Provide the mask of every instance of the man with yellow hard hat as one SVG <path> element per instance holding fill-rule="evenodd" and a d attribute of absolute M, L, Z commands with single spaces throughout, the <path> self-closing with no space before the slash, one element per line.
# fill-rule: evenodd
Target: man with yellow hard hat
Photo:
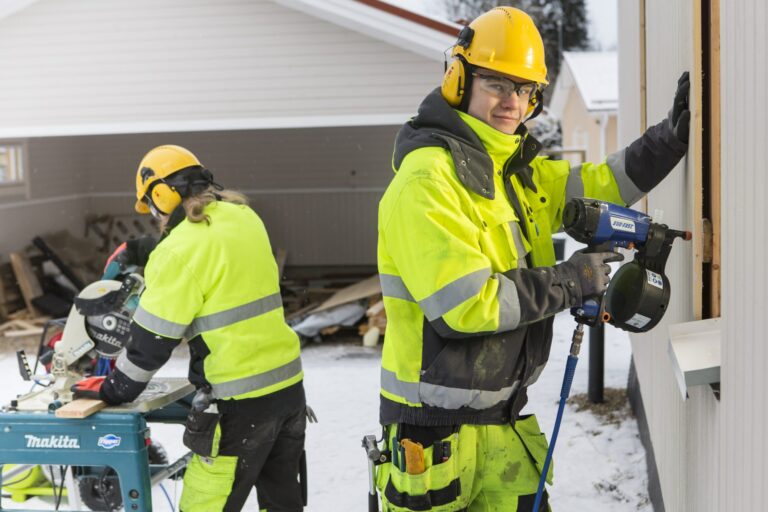
<path fill-rule="evenodd" d="M 519 416 L 527 400 L 526 388 L 536 381 L 549 357 L 554 314 L 582 303 L 582 298 L 604 292 L 608 284 L 609 262 L 621 259 L 616 253 L 575 253 L 568 261 L 556 264 L 551 234 L 561 229 L 563 207 L 571 197 L 590 197 L 624 205 L 633 204 L 673 170 L 687 150 L 689 118 L 687 73 L 681 78 L 669 118 L 648 130 L 640 139 L 601 162 L 576 166 L 537 155 L 542 145 L 527 132 L 524 122 L 539 114 L 547 74 L 541 37 L 530 17 L 516 8 L 500 7 L 486 12 L 461 31 L 440 88 L 429 94 L 397 136 L 393 158 L 394 177 L 380 203 L 378 225 L 378 264 L 388 323 L 382 358 L 380 418 L 392 460 L 378 466 L 377 482 L 386 511 L 531 511 L 548 445 L 533 415 Z M 548 509 L 546 493 L 540 510 Z"/>

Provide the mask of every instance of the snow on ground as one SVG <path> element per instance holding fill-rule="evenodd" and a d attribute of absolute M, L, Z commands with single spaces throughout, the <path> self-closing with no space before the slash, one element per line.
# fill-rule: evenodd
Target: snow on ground
<path fill-rule="evenodd" d="M 363 434 L 381 432 L 377 422 L 380 348 L 369 349 L 349 344 L 310 344 L 303 352 L 307 398 L 319 418 L 319 423 L 308 425 L 306 442 L 309 472 L 309 512 L 363 512 L 367 510 L 367 464 L 360 444 Z M 555 485 L 551 490 L 554 511 L 649 511 L 645 455 L 634 419 L 625 420 L 620 426 L 604 425 L 590 412 L 577 413 L 570 405 L 565 413 L 555 453 Z M 574 324 L 567 312 L 556 317 L 555 332 L 550 361 L 538 382 L 530 389 L 530 402 L 525 412 L 535 412 L 549 439 L 556 412 L 563 371 Z M 609 327 L 606 332 L 605 384 L 609 387 L 626 387 L 629 360 L 629 341 L 626 334 Z M 29 387 L 19 379 L 13 350 L 3 350 L 0 357 L 0 402 L 5 403 Z M 151 424 L 152 438 L 164 445 L 172 461 L 187 452 L 181 442 L 182 426 Z M 586 392 L 588 343 L 586 338 L 571 394 Z M 178 351 L 158 375 L 164 376 L 186 375 L 186 349 Z M 171 510 L 166 499 L 157 487 L 153 493 L 155 511 Z M 166 482 L 165 487 L 171 496 L 181 496 L 181 483 Z M 245 510 L 258 510 L 254 494 Z M 36 499 L 25 507 L 42 508 L 44 504 Z"/>
<path fill-rule="evenodd" d="M 378 398 L 381 346 L 371 349 L 352 344 L 319 343 L 306 346 L 302 353 L 307 399 L 319 418 L 319 423 L 308 425 L 306 445 L 308 459 L 309 503 L 307 512 L 367 512 L 367 463 L 360 443 L 364 434 L 381 434 L 378 422 Z M 555 485 L 549 491 L 555 512 L 651 512 L 644 449 L 641 445 L 636 420 L 630 416 L 618 426 L 607 425 L 589 411 L 577 412 L 570 404 L 565 412 L 555 451 Z M 549 440 L 556 415 L 565 364 L 575 323 L 566 311 L 556 317 L 550 359 L 538 382 L 529 389 L 529 403 L 523 413 L 535 413 Z M 628 334 L 608 326 L 605 335 L 605 387 L 626 388 L 630 355 Z M 18 347 L 10 343 L 0 348 L 0 403 L 5 404 L 29 388 L 18 375 L 15 351 Z M 151 424 L 152 438 L 164 445 L 172 462 L 187 452 L 181 441 L 182 425 Z M 586 334 L 571 392 L 572 396 L 587 391 L 589 342 Z M 181 346 L 157 376 L 187 376 L 187 350 Z M 153 491 L 154 511 L 172 510 L 162 491 L 156 487 Z M 181 494 L 182 483 L 170 481 L 163 484 L 169 495 L 177 501 Z M 52 509 L 46 503 L 35 499 L 24 503 L 25 508 Z M 254 491 L 244 510 L 258 511 Z M 566 255 L 583 246 L 567 239 Z M 27 344 L 27 353 L 34 353 L 33 344 Z"/>

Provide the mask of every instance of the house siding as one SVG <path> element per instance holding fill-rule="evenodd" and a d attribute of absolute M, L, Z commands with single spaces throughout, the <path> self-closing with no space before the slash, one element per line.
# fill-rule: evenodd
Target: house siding
<path fill-rule="evenodd" d="M 675 243 L 667 270 L 672 286 L 672 300 L 664 321 L 649 334 L 631 336 L 635 362 L 666 511 L 697 511 L 764 510 L 768 477 L 768 449 L 765 442 L 768 407 L 760 391 L 768 384 L 764 369 L 768 356 L 764 340 L 765 290 L 768 274 L 761 263 L 766 249 L 765 237 L 753 235 L 763 232 L 767 212 L 764 199 L 760 196 L 768 186 L 759 164 L 768 158 L 768 149 L 764 143 L 768 104 L 758 85 L 766 80 L 768 64 L 761 49 L 768 43 L 763 28 L 768 21 L 768 8 L 757 0 L 739 3 L 721 2 L 720 20 L 721 42 L 721 131 L 722 221 L 721 342 L 721 401 L 717 400 L 709 385 L 690 388 L 687 400 L 682 400 L 669 363 L 667 325 L 695 320 L 695 309 L 701 289 L 694 288 L 695 248 L 702 242 Z M 665 117 L 669 109 L 679 73 L 694 68 L 694 40 L 700 28 L 694 26 L 694 3 L 646 0 L 647 123 L 652 124 Z M 620 91 L 619 134 L 622 145 L 640 134 L 640 72 L 637 58 L 640 54 L 638 15 L 641 3 L 635 0 L 619 4 Z M 702 192 L 695 186 L 695 155 L 690 154 L 648 198 L 648 212 L 663 211 L 663 223 L 691 230 L 700 219 L 694 218 L 694 199 Z M 699 115 L 698 87 L 691 86 L 692 125 Z"/>
<path fill-rule="evenodd" d="M 720 442 L 721 464 L 719 510 L 764 510 L 768 501 L 768 404 L 764 392 L 768 387 L 768 350 L 765 333 L 766 312 L 768 308 L 768 269 L 765 264 L 768 241 L 765 235 L 768 206 L 765 196 L 768 185 L 764 168 L 768 158 L 767 130 L 768 102 L 764 89 L 768 79 L 768 62 L 765 50 L 768 46 L 765 28 L 768 24 L 768 6 L 761 0 L 735 2 L 721 1 L 721 123 L 722 251 L 721 309 L 723 321 L 721 385 L 722 389 Z"/>
<path fill-rule="evenodd" d="M 41 0 L 0 21 L 0 69 L 4 70 L 0 88 L 0 130 L 51 126 L 252 119 L 413 113 L 416 101 L 436 85 L 442 73 L 442 63 L 267 0 L 146 0 L 103 2 L 92 0 Z"/>

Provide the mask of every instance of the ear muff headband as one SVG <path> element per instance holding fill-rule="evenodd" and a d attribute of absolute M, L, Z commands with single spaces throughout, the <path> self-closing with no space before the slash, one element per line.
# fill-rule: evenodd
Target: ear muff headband
<path fill-rule="evenodd" d="M 156 210 L 163 214 L 169 215 L 175 210 L 184 198 L 201 192 L 212 185 L 221 190 L 221 186 L 214 182 L 212 173 L 206 167 L 194 166 L 177 171 L 166 178 L 159 178 L 150 185 L 145 196 Z"/>
<path fill-rule="evenodd" d="M 526 113 L 527 116 L 526 121 L 530 120 L 538 116 L 542 112 L 544 105 L 543 97 L 543 93 L 538 86 L 534 95 L 529 101 L 529 105 L 528 109 Z"/>

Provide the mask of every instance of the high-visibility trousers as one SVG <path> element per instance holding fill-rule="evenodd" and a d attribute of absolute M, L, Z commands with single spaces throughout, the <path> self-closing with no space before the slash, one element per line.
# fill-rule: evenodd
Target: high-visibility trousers
<path fill-rule="evenodd" d="M 407 433 L 408 429 L 398 425 L 389 425 L 386 429 L 388 442 L 386 447 L 393 450 L 393 461 L 378 466 L 377 483 L 385 512 L 431 511 L 436 512 L 494 512 L 531 511 L 548 447 L 545 436 L 540 430 L 534 415 L 519 418 L 514 425 L 462 425 L 446 436 L 432 440 L 422 438 L 424 471 L 419 474 L 409 474 L 406 469 L 405 449 L 398 449 L 402 437 L 397 430 Z M 549 508 L 546 498 L 539 510 L 546 512 Z M 550 465 L 547 482 L 552 483 L 552 465 Z"/>

